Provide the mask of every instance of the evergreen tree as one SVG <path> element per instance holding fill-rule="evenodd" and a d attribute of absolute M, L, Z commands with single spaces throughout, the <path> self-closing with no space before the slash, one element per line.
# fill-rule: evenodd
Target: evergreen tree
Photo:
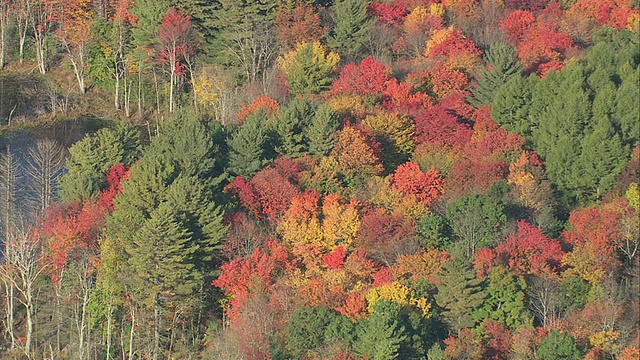
<path fill-rule="evenodd" d="M 384 300 L 381 300 L 376 303 L 374 311 L 370 316 L 360 321 L 357 328 L 357 340 L 353 346 L 357 353 L 372 360 L 392 360 L 400 358 L 400 350 L 403 342 L 407 340 L 406 328 L 400 324 L 401 310 L 401 306 L 395 303 Z"/>
<path fill-rule="evenodd" d="M 244 124 L 232 134 L 227 143 L 229 150 L 228 168 L 231 173 L 249 178 L 261 169 L 267 162 L 264 156 L 264 146 L 267 140 L 267 137 L 263 129 L 263 125 L 266 120 L 266 113 L 264 109 L 260 109 L 245 120 Z"/>
<path fill-rule="evenodd" d="M 176 218 L 172 207 L 167 203 L 163 203 L 157 208 L 138 230 L 130 243 L 125 243 L 129 266 L 129 282 L 134 295 L 153 315 L 153 357 L 157 358 L 160 351 L 160 338 L 165 329 L 163 317 L 173 309 L 178 308 L 180 300 L 186 301 L 202 283 L 202 276 L 194 270 L 194 253 L 198 250 L 198 246 L 191 239 L 192 234 Z"/>
<path fill-rule="evenodd" d="M 149 344 L 148 349 L 156 358 L 165 348 L 166 323 L 170 321 L 185 329 L 199 327 L 204 319 L 198 317 L 206 303 L 213 301 L 210 284 L 218 267 L 218 250 L 225 236 L 226 228 L 222 222 L 222 213 L 213 200 L 215 196 L 215 184 L 220 175 L 214 160 L 219 155 L 214 133 L 193 118 L 176 118 L 167 123 L 162 133 L 154 139 L 139 161 L 132 166 L 127 180 L 122 182 L 122 192 L 116 196 L 114 203 L 116 210 L 107 217 L 107 226 L 101 247 L 109 266 L 119 270 L 116 274 L 103 271 L 105 294 L 111 299 L 118 296 L 117 283 L 132 290 L 133 301 L 126 306 L 142 306 L 129 310 L 139 314 L 136 322 L 152 331 L 140 334 L 141 340 Z M 107 299 L 107 304 L 118 304 L 112 300 Z M 196 161 L 202 161 L 203 167 L 198 167 Z"/>
<path fill-rule="evenodd" d="M 416 229 L 417 233 L 417 238 L 421 245 L 426 249 L 440 249 L 442 250 L 451 243 L 451 230 L 445 218 L 437 214 L 433 213 L 428 216 L 422 218 Z"/>
<path fill-rule="evenodd" d="M 136 25 L 132 29 L 132 41 L 134 46 L 147 49 L 153 49 L 158 42 L 158 29 L 160 28 L 160 24 L 167 11 L 171 8 L 172 4 L 170 0 L 138 0 L 134 2 L 133 13 L 137 19 Z"/>
<path fill-rule="evenodd" d="M 182 175 L 188 177 L 193 175 L 214 188 L 223 180 L 219 176 L 222 172 L 222 165 L 220 160 L 222 152 L 223 132 L 221 125 L 217 122 L 207 123 L 198 119 L 194 115 L 187 112 L 179 112 L 163 126 L 159 134 L 154 138 L 146 154 L 161 154 L 171 161 Z"/>
<path fill-rule="evenodd" d="M 327 104 L 321 104 L 318 108 L 307 130 L 308 148 L 310 154 L 316 156 L 324 156 L 328 154 L 335 145 L 337 140 L 335 134 L 340 125 L 340 121 L 332 107 Z"/>
<path fill-rule="evenodd" d="M 532 325 L 532 317 L 527 308 L 525 301 L 525 295 L 526 283 L 523 278 L 517 278 L 502 267 L 496 267 L 488 274 L 486 290 L 487 296 L 482 305 L 473 312 L 473 316 L 479 321 L 486 319 L 497 321 L 509 328 L 516 329 L 523 325 Z"/>
<path fill-rule="evenodd" d="M 333 8 L 333 16 L 334 28 L 327 40 L 329 46 L 344 58 L 345 60 L 353 62 L 358 61 L 363 58 L 362 51 L 371 35 L 374 24 L 374 20 L 369 15 L 367 11 L 368 0 L 337 0 Z"/>
<path fill-rule="evenodd" d="M 577 195 L 586 196 L 590 198 L 599 198 L 614 187 L 615 183 L 615 178 L 623 169 L 628 161 L 629 149 L 623 145 L 619 135 L 615 133 L 611 124 L 606 117 L 601 117 L 593 131 L 582 140 L 580 156 L 576 159 L 572 159 L 574 162 L 571 185 L 580 190 Z"/>
<path fill-rule="evenodd" d="M 529 117 L 531 104 L 533 95 L 532 90 L 536 82 L 535 75 L 524 77 L 516 75 L 509 80 L 495 92 L 491 106 L 493 119 L 504 128 L 510 131 L 515 131 L 528 138 L 530 137 L 530 132 L 533 125 Z"/>
<path fill-rule="evenodd" d="M 331 344 L 340 343 L 346 348 L 351 348 L 353 343 L 355 342 L 356 332 L 356 326 L 351 319 L 345 316 L 333 316 L 332 320 L 326 328 L 325 333 L 325 344 Z"/>
<path fill-rule="evenodd" d="M 547 175 L 565 194 L 570 195 L 572 186 L 570 182 L 575 182 L 577 175 L 574 171 L 573 165 L 580 155 L 581 149 L 580 144 L 591 117 L 591 103 L 589 99 L 590 93 L 585 84 L 584 67 L 579 64 L 573 64 L 554 77 L 543 79 L 536 89 L 536 96 L 535 105 L 542 110 L 538 112 L 532 111 L 532 116 L 536 117 L 537 126 L 532 133 L 533 142 L 537 153 L 545 160 Z M 555 88 L 555 94 L 548 92 L 549 87 Z"/>
<path fill-rule="evenodd" d="M 205 42 L 209 41 L 215 37 L 214 24 L 214 13 L 216 9 L 217 2 L 208 0 L 173 0 L 173 6 L 189 15 L 196 34 L 197 42 L 201 40 Z M 204 51 L 208 50 L 206 45 Z"/>
<path fill-rule="evenodd" d="M 575 341 L 571 335 L 565 332 L 561 332 L 560 330 L 552 330 L 546 338 L 539 344 L 537 355 L 537 359 L 544 360 L 576 360 L 581 358 L 581 355 L 578 349 Z"/>
<path fill-rule="evenodd" d="M 522 65 L 516 62 L 516 53 L 515 48 L 504 43 L 495 42 L 485 54 L 486 65 L 481 69 L 476 76 L 476 83 L 469 89 L 472 95 L 467 98 L 470 104 L 479 107 L 492 102 L 496 91 L 509 80 L 515 76 L 521 75 L 523 69 Z"/>
<path fill-rule="evenodd" d="M 302 307 L 295 312 L 292 316 L 284 330 L 286 337 L 286 347 L 295 358 L 306 358 L 307 353 L 315 350 L 321 348 L 325 341 L 325 333 L 328 327 L 338 315 L 326 308 L 322 307 L 311 307 L 313 308 Z"/>
<path fill-rule="evenodd" d="M 615 101 L 613 117 L 614 122 L 620 130 L 622 144 L 634 146 L 640 141 L 640 113 L 638 110 L 638 99 L 640 99 L 640 88 L 638 85 L 640 82 L 640 67 L 633 69 L 629 66 L 624 66 L 621 71 L 622 81 L 615 96 Z"/>
<path fill-rule="evenodd" d="M 276 151 L 280 154 L 285 156 L 294 157 L 301 155 L 305 151 L 307 146 L 305 140 L 306 131 L 315 116 L 317 105 L 313 103 L 307 98 L 298 98 L 291 101 L 287 107 L 281 109 L 275 119 L 275 126 L 278 137 L 279 146 L 276 147 Z"/>
<path fill-rule="evenodd" d="M 468 262 L 454 252 L 454 258 L 444 265 L 442 274 L 437 277 L 441 281 L 437 286 L 438 292 L 435 296 L 435 300 L 441 311 L 440 315 L 442 319 L 447 325 L 450 331 L 458 332 L 464 328 L 473 328 L 477 323 L 472 315 L 473 310 L 480 307 L 483 303 L 486 295 L 482 288 L 482 280 L 476 278 L 475 273 L 468 265 Z"/>
<path fill-rule="evenodd" d="M 115 130 L 104 128 L 92 135 L 88 135 L 69 148 L 70 156 L 66 163 L 67 173 L 60 177 L 60 195 L 63 201 L 70 201 L 74 200 L 81 201 L 85 198 L 92 198 L 106 186 L 106 173 L 113 165 L 120 163 L 129 167 L 140 155 L 140 136 L 137 130 L 121 123 Z"/>
<path fill-rule="evenodd" d="M 223 214 L 221 208 L 212 200 L 215 196 L 210 185 L 196 177 L 188 177 L 181 174 L 167 189 L 164 198 L 170 204 L 178 218 L 192 235 L 194 241 L 197 245 L 197 250 L 194 255 L 195 263 L 195 269 L 199 271 L 205 279 L 205 283 L 210 283 L 217 272 L 217 268 L 220 264 L 218 254 L 226 235 L 227 228 L 223 224 Z"/>

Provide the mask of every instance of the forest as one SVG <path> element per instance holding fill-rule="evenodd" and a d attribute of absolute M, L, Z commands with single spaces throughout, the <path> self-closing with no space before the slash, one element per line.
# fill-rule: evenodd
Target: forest
<path fill-rule="evenodd" d="M 640 349 L 640 0 L 0 0 L 0 359 L 132 360 L 136 359 L 357 360 L 428 359 L 638 360 Z"/>

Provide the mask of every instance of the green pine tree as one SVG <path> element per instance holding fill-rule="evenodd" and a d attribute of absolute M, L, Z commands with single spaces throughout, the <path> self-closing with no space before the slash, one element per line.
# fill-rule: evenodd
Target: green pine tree
<path fill-rule="evenodd" d="M 195 177 L 188 177 L 181 174 L 167 189 L 164 198 L 171 206 L 192 235 L 197 244 L 198 248 L 194 258 L 196 259 L 195 265 L 197 270 L 205 276 L 205 283 L 212 281 L 219 265 L 219 259 L 217 255 L 225 238 L 227 228 L 223 223 L 223 214 L 221 208 L 212 200 L 215 196 L 211 188 L 204 182 Z"/>
<path fill-rule="evenodd" d="M 445 218 L 437 214 L 434 213 L 422 218 L 416 229 L 418 242 L 426 249 L 443 249 L 451 243 L 451 230 Z"/>
<path fill-rule="evenodd" d="M 533 318 L 527 309 L 525 302 L 525 295 L 526 283 L 523 278 L 517 278 L 502 267 L 496 267 L 488 274 L 486 290 L 487 297 L 481 307 L 477 308 L 473 313 L 474 318 L 481 323 L 485 319 L 490 319 L 501 323 L 507 327 L 515 329 L 523 325 L 532 325 Z"/>
<path fill-rule="evenodd" d="M 542 360 L 577 360 L 582 357 L 575 341 L 571 335 L 565 332 L 561 332 L 560 330 L 552 330 L 546 338 L 539 344 L 537 355 L 537 359 Z"/>
<path fill-rule="evenodd" d="M 613 118 L 614 122 L 620 130 L 622 142 L 626 145 L 635 146 L 640 140 L 640 112 L 638 106 L 638 99 L 640 99 L 640 86 L 637 85 L 640 83 L 640 67 L 636 67 L 634 71 L 631 66 L 627 65 L 622 68 L 620 72 L 622 78 L 622 82 L 617 90 L 615 102 Z"/>
<path fill-rule="evenodd" d="M 164 124 L 159 134 L 153 138 L 151 145 L 147 150 L 145 154 L 161 154 L 171 161 L 183 176 L 195 176 L 214 188 L 221 182 L 222 165 L 220 161 L 222 151 L 223 133 L 221 126 L 216 122 L 210 124 L 198 119 L 194 115 L 184 111 L 179 111 L 172 119 Z"/>
<path fill-rule="evenodd" d="M 400 358 L 400 350 L 403 342 L 407 340 L 406 328 L 399 323 L 401 315 L 401 306 L 395 303 L 384 300 L 381 300 L 376 303 L 373 314 L 357 323 L 357 340 L 354 344 L 354 350 L 359 354 L 373 360 L 394 360 Z"/>
<path fill-rule="evenodd" d="M 442 274 L 437 278 L 441 281 L 437 286 L 438 292 L 435 296 L 435 300 L 440 310 L 441 319 L 446 323 L 450 331 L 457 332 L 464 328 L 473 328 L 477 323 L 472 314 L 473 310 L 480 307 L 483 303 L 486 295 L 482 287 L 483 281 L 476 278 L 475 273 L 466 260 L 461 259 L 461 256 L 453 252 L 454 259 L 445 264 Z"/>
<path fill-rule="evenodd" d="M 628 161 L 629 148 L 623 145 L 619 135 L 615 133 L 611 124 L 606 117 L 602 117 L 592 132 L 582 140 L 580 157 L 574 159 L 574 166 L 572 170 L 571 184 L 579 189 L 579 193 L 590 198 L 600 198 L 607 192 L 613 188 L 615 184 L 615 178 L 624 168 Z"/>
<path fill-rule="evenodd" d="M 115 129 L 102 129 L 92 135 L 87 135 L 82 140 L 77 142 L 69 148 L 70 156 L 66 163 L 67 173 L 60 177 L 60 195 L 63 201 L 81 201 L 85 198 L 94 198 L 106 185 L 106 173 L 115 164 L 122 163 L 126 166 L 131 166 L 139 156 L 141 147 L 140 142 L 140 136 L 138 131 L 123 123 Z"/>
<path fill-rule="evenodd" d="M 532 111 L 533 122 L 538 126 L 531 131 L 535 151 L 545 160 L 547 175 L 565 196 L 574 196 L 571 183 L 578 175 L 574 172 L 574 164 L 581 154 L 581 141 L 592 117 L 590 96 L 591 92 L 585 81 L 585 69 L 582 63 L 573 63 L 555 76 L 545 78 L 537 85 L 532 106 L 536 106 L 536 111 Z M 550 92 L 548 88 L 553 88 L 555 92 Z"/>
<path fill-rule="evenodd" d="M 228 170 L 233 174 L 249 178 L 261 169 L 266 163 L 264 156 L 264 146 L 267 140 L 267 136 L 263 130 L 263 125 L 266 120 L 266 113 L 263 108 L 258 111 L 247 118 L 242 126 L 232 134 L 227 143 L 229 150 Z"/>
<path fill-rule="evenodd" d="M 518 76 L 514 76 L 509 80 L 495 92 L 491 106 L 493 119 L 504 128 L 510 131 L 514 131 L 519 133 L 529 139 L 531 129 L 533 126 L 529 117 L 532 98 L 532 90 L 536 82 L 535 76 L 526 77 Z"/>
<path fill-rule="evenodd" d="M 164 324 L 164 317 L 181 302 L 186 301 L 202 284 L 202 275 L 194 270 L 194 261 L 193 257 L 198 248 L 197 244 L 192 241 L 192 235 L 176 217 L 173 209 L 167 202 L 157 208 L 138 230 L 130 243 L 125 243 L 128 260 L 128 282 L 135 298 L 140 303 L 152 314 L 153 340 L 152 351 L 155 359 L 161 351 L 160 338 L 167 328 Z"/>
<path fill-rule="evenodd" d="M 285 108 L 281 109 L 275 119 L 275 128 L 278 138 L 279 145 L 275 149 L 279 154 L 290 157 L 297 157 L 306 151 L 307 145 L 305 141 L 305 133 L 315 115 L 318 106 L 306 98 L 296 98 L 289 103 Z"/>
<path fill-rule="evenodd" d="M 324 307 L 300 307 L 291 317 L 284 330 L 286 338 L 286 347 L 296 359 L 307 358 L 307 353 L 320 349 L 325 344 L 325 333 L 328 327 L 339 315 Z"/>
<path fill-rule="evenodd" d="M 471 96 L 467 97 L 468 102 L 476 107 L 491 103 L 497 90 L 509 80 L 515 76 L 521 75 L 523 69 L 522 65 L 517 63 L 515 48 L 504 43 L 496 42 L 489 49 L 485 54 L 486 66 L 480 69 L 476 77 L 476 83 L 470 88 Z"/>
<path fill-rule="evenodd" d="M 337 0 L 333 8 L 333 14 L 334 28 L 327 40 L 328 46 L 339 54 L 347 61 L 355 62 L 364 57 L 362 52 L 371 35 L 374 23 L 374 19 L 370 17 L 367 11 L 368 0 Z"/>
<path fill-rule="evenodd" d="M 158 41 L 158 31 L 162 20 L 167 11 L 172 7 L 172 2 L 169 0 L 136 0 L 134 4 L 132 12 L 136 16 L 137 20 L 136 26 L 132 28 L 132 37 L 134 46 L 142 48 L 151 49 L 157 45 Z"/>
<path fill-rule="evenodd" d="M 307 130 L 306 136 L 308 139 L 308 150 L 311 155 L 316 156 L 324 156 L 328 154 L 335 145 L 337 140 L 336 141 L 335 133 L 338 129 L 340 125 L 340 121 L 334 110 L 327 104 L 321 104 L 318 108 Z"/>

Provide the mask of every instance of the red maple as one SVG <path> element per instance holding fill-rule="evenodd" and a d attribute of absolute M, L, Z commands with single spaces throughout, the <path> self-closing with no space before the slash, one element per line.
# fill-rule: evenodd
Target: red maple
<path fill-rule="evenodd" d="M 400 6 L 390 3 L 374 1 L 369 4 L 368 9 L 369 13 L 373 15 L 378 21 L 384 24 L 394 25 L 398 25 L 402 23 L 407 13 L 406 9 Z"/>
<path fill-rule="evenodd" d="M 444 191 L 443 184 L 443 180 L 441 175 L 436 169 L 432 168 L 425 173 L 420 169 L 419 165 L 413 162 L 408 162 L 399 166 L 394 174 L 390 176 L 390 181 L 392 185 L 402 191 L 403 193 L 416 195 L 421 201 L 429 205 L 439 198 Z"/>
<path fill-rule="evenodd" d="M 336 94 L 363 95 L 381 95 L 385 88 L 385 84 L 389 79 L 389 75 L 386 68 L 379 62 L 370 56 L 362 60 L 359 66 L 353 63 L 350 63 L 344 66 L 339 77 L 332 85 L 331 93 Z"/>

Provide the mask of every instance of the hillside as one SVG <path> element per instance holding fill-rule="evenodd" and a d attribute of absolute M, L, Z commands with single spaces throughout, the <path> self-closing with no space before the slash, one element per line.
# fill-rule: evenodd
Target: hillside
<path fill-rule="evenodd" d="M 640 359 L 640 191 L 640 5 L 635 0 L 308 0 L 186 1 L 164 0 L 0 0 L 0 275 L 2 291 L 0 359 L 320 359 L 347 360 L 436 359 Z"/>

